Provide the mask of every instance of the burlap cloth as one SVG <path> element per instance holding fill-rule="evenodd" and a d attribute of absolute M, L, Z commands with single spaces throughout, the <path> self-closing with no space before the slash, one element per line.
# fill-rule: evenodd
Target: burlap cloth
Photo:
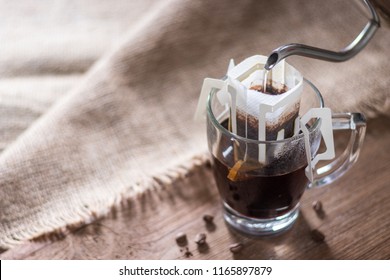
<path fill-rule="evenodd" d="M 336 50 L 346 46 L 361 30 L 368 19 L 354 1 L 262 1 L 258 0 L 234 1 L 119 1 L 43 1 L 42 5 L 34 1 L 1 1 L 2 41 L 0 52 L 0 138 L 2 151 L 0 158 L 0 247 L 9 248 L 24 241 L 47 233 L 66 230 L 70 226 L 92 221 L 95 217 L 104 215 L 122 201 L 152 187 L 168 184 L 184 175 L 197 165 L 202 165 L 207 158 L 204 125 L 194 123 L 192 119 L 202 81 L 206 77 L 220 77 L 224 75 L 230 57 L 238 61 L 255 54 L 267 54 L 282 43 L 299 42 Z M 380 113 L 389 114 L 390 63 L 388 53 L 390 43 L 389 28 L 385 25 L 377 33 L 367 48 L 355 58 L 342 64 L 336 64 L 296 57 L 287 60 L 294 65 L 323 92 L 326 104 L 336 111 L 361 111 L 371 118 Z"/>

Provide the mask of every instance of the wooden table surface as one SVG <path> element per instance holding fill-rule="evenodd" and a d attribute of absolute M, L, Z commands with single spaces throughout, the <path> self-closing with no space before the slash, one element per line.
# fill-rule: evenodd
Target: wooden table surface
<path fill-rule="evenodd" d="M 302 199 L 300 215 L 295 225 L 286 233 L 275 237 L 259 238 L 244 236 L 228 228 L 221 215 L 221 206 L 216 187 L 210 170 L 203 168 L 195 171 L 186 178 L 164 189 L 148 191 L 141 196 L 128 201 L 119 209 L 114 209 L 108 217 L 77 229 L 58 240 L 42 240 L 32 241 L 4 252 L 0 254 L 0 259 L 390 259 L 390 119 L 385 116 L 369 121 L 365 143 L 358 162 L 345 176 L 332 184 L 323 188 L 307 190 Z M 198 248 L 193 240 L 199 232 L 207 233 L 207 245 Z M 322 200 L 325 215 L 321 219 L 312 208 L 312 203 L 316 200 Z M 188 238 L 188 245 L 180 248 L 175 241 L 177 232 L 185 232 Z M 310 233 L 312 229 L 317 229 L 325 234 L 325 242 L 319 242 L 312 240 Z M 229 250 L 229 245 L 239 241 L 244 245 L 241 252 L 233 255 Z M 202 218 L 204 214 L 214 215 L 214 226 L 206 226 Z"/>

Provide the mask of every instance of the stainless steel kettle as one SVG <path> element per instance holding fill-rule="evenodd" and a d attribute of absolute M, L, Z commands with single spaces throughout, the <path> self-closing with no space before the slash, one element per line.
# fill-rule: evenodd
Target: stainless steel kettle
<path fill-rule="evenodd" d="M 278 62 L 287 57 L 293 55 L 298 55 L 318 59 L 334 62 L 340 62 L 345 61 L 351 58 L 361 51 L 368 43 L 380 26 L 380 19 L 372 3 L 368 0 L 362 0 L 364 4 L 369 11 L 371 18 L 369 21 L 355 39 L 346 47 L 338 52 L 319 48 L 301 44 L 293 43 L 284 45 L 277 48 L 270 54 L 264 67 L 267 70 L 272 69 Z"/>

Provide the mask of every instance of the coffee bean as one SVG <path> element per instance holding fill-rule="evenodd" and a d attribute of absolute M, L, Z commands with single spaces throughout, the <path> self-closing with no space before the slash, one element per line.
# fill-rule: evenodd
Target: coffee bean
<path fill-rule="evenodd" d="M 321 201 L 314 201 L 312 205 L 313 209 L 317 212 L 323 211 L 322 210 L 322 205 Z"/>
<path fill-rule="evenodd" d="M 206 243 L 206 234 L 204 233 L 200 233 L 198 234 L 197 234 L 195 239 L 195 243 L 199 245 L 202 245 Z"/>
<path fill-rule="evenodd" d="M 212 215 L 206 214 L 203 217 L 204 222 L 205 220 L 205 225 L 208 232 L 211 232 L 215 231 L 216 227 L 216 226 L 213 221 L 214 219 L 214 217 Z"/>
<path fill-rule="evenodd" d="M 229 247 L 229 250 L 234 254 L 238 253 L 242 250 L 243 246 L 242 243 L 233 243 L 235 244 L 231 244 Z"/>
<path fill-rule="evenodd" d="M 325 235 L 320 231 L 316 229 L 315 229 L 311 231 L 311 236 L 312 240 L 318 243 L 320 243 L 324 241 L 325 239 Z"/>
<path fill-rule="evenodd" d="M 176 241 L 178 245 L 182 246 L 187 244 L 187 237 L 185 233 L 181 232 L 179 232 L 176 236 Z"/>
<path fill-rule="evenodd" d="M 207 223 L 213 223 L 213 221 L 214 217 L 211 215 L 206 214 L 203 216 L 203 220 Z"/>
<path fill-rule="evenodd" d="M 326 215 L 323 209 L 323 205 L 322 205 L 321 201 L 314 201 L 312 204 L 312 206 L 316 214 L 320 219 L 324 219 Z"/>
<path fill-rule="evenodd" d="M 188 258 L 194 255 L 190 252 L 188 247 L 186 247 L 186 250 L 184 254 L 185 257 Z"/>

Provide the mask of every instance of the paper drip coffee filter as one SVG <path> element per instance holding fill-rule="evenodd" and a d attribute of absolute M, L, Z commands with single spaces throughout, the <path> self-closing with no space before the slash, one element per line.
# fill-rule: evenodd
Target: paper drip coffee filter
<path fill-rule="evenodd" d="M 304 132 L 305 140 L 309 143 L 308 134 L 301 129 L 302 123 L 298 115 L 299 111 L 301 94 L 303 89 L 303 76 L 293 67 L 281 60 L 270 72 L 266 73 L 263 67 L 268 57 L 257 55 L 246 59 L 236 66 L 231 60 L 226 76 L 221 80 L 208 78 L 204 80 L 195 118 L 200 120 L 204 114 L 208 95 L 212 89 L 218 89 L 216 96 L 220 104 L 225 107 L 225 113 L 229 112 L 229 129 L 232 133 L 248 139 L 263 141 L 279 140 L 291 137 L 300 131 Z M 267 153 L 265 144 L 259 144 L 256 150 L 258 161 L 261 165 L 266 165 Z M 305 145 L 306 155 L 309 162 L 308 168 L 311 173 L 316 162 L 312 165 L 310 146 Z M 241 168 L 245 158 L 236 163 L 232 170 Z M 272 89 L 274 93 L 263 93 L 265 84 Z M 311 110 L 310 116 L 306 116 L 307 121 L 316 116 L 316 110 Z M 333 150 L 333 135 L 331 144 L 329 139 L 327 143 L 328 150 Z M 324 129 L 331 130 L 331 124 L 328 120 Z M 318 108 L 321 116 L 325 116 L 322 108 Z M 331 157 L 329 152 L 323 159 Z M 326 117 L 330 120 L 330 110 Z M 308 178 L 312 179 L 312 174 L 308 174 Z M 253 157 L 253 151 L 249 151 Z M 273 151 L 277 153 L 281 151 Z"/>
<path fill-rule="evenodd" d="M 275 66 L 273 70 L 266 74 L 264 67 L 267 57 L 258 55 L 248 58 L 232 69 L 228 71 L 228 76 L 233 79 L 240 81 L 242 85 L 246 88 L 246 92 L 240 91 L 247 97 L 241 98 L 246 100 L 245 104 L 237 103 L 237 116 L 239 125 L 247 127 L 244 133 L 238 135 L 251 139 L 263 141 L 268 140 L 279 140 L 293 136 L 298 130 L 297 119 L 299 110 L 300 98 L 303 86 L 303 79 L 301 74 L 294 68 L 283 61 Z M 259 145 L 258 158 L 260 162 L 265 163 L 266 157 L 265 145 Z M 266 84 L 278 94 L 271 94 L 262 92 Z"/>
<path fill-rule="evenodd" d="M 225 81 L 220 80 L 206 79 L 203 86 L 199 105 L 203 103 L 202 97 L 206 98 L 211 88 L 221 88 L 216 95 L 221 105 L 225 105 L 230 114 L 231 131 L 235 134 L 250 139 L 258 140 L 262 141 L 267 140 L 278 140 L 293 136 L 297 132 L 296 119 L 298 117 L 300 97 L 302 91 L 303 79 L 300 73 L 294 68 L 283 61 L 276 66 L 268 73 L 269 85 L 276 91 L 282 92 L 279 94 L 264 93 L 255 89 L 260 89 L 264 83 L 265 75 L 264 65 L 267 59 L 265 56 L 256 55 L 246 59 L 236 66 L 230 64 Z M 260 145 L 258 153 L 258 158 L 260 162 L 265 162 L 265 150 L 263 145 Z"/>

